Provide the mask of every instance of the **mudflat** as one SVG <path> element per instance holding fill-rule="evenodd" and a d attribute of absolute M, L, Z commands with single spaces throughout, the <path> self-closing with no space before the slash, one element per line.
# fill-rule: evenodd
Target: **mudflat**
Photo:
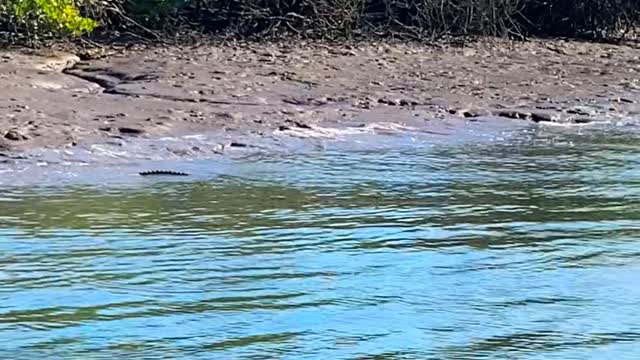
<path fill-rule="evenodd" d="M 55 149 L 84 147 L 116 140 L 125 143 L 132 139 L 157 139 L 162 137 L 211 132 L 230 134 L 216 146 L 193 148 L 197 152 L 216 153 L 226 146 L 245 146 L 228 140 L 244 134 L 265 138 L 274 134 L 295 137 L 332 136 L 328 128 L 362 127 L 383 123 L 434 131 L 444 122 L 472 123 L 489 119 L 493 121 L 581 125 L 602 123 L 636 127 L 640 117 L 640 47 L 636 42 L 620 45 L 563 41 L 534 41 L 511 43 L 495 40 L 470 43 L 463 46 L 371 43 L 339 46 L 305 42 L 272 44 L 210 45 L 188 48 L 149 48 L 132 51 L 113 51 L 109 55 L 83 61 L 73 54 L 63 52 L 7 50 L 0 53 L 0 153 L 5 156 L 39 148 Z M 389 130 L 372 126 L 371 132 Z"/>

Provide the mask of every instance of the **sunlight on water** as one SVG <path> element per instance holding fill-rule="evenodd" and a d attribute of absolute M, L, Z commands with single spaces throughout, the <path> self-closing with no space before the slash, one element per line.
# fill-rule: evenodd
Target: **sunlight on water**
<path fill-rule="evenodd" d="M 225 358 L 286 359 L 488 359 L 511 358 L 544 359 L 636 359 L 640 338 L 640 286 L 640 144 L 638 137 L 565 135 L 508 145 L 463 145 L 378 151 L 326 151 L 302 155 L 255 155 L 235 162 L 229 173 L 191 182 L 143 182 L 127 188 L 92 187 L 8 188 L 0 195 L 0 325 L 2 358 L 151 358 L 221 359 Z"/>

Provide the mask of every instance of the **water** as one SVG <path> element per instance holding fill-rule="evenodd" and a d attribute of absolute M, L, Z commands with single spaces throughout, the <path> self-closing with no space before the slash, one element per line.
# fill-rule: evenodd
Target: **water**
<path fill-rule="evenodd" d="M 0 358 L 7 359 L 45 358 L 52 359 L 589 359 L 636 359 L 640 340 L 640 139 L 636 136 L 598 133 L 589 135 L 535 135 L 518 142 L 427 147 L 403 147 L 372 151 L 321 151 L 300 155 L 254 155 L 234 160 L 234 165 L 191 181 L 142 180 L 123 186 L 8 187 L 0 194 Z M 215 169 L 215 162 L 197 164 L 203 169 Z"/>

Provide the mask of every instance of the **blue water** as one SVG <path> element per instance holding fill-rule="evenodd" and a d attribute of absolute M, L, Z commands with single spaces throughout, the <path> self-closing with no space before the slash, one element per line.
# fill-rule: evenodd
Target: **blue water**
<path fill-rule="evenodd" d="M 320 151 L 294 155 L 260 154 L 231 160 L 222 167 L 215 159 L 189 164 L 191 170 L 202 169 L 202 175 L 181 180 L 145 179 L 111 188 L 108 183 L 39 187 L 5 187 L 0 199 L 0 357 L 4 359 L 341 359 L 638 359 L 640 334 L 640 138 L 617 134 L 533 136 L 518 143 L 389 148 L 372 151 Z"/>

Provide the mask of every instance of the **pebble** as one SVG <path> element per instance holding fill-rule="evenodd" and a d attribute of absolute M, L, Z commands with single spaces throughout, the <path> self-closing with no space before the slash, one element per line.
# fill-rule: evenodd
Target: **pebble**
<path fill-rule="evenodd" d="M 449 111 L 452 115 L 456 115 L 461 116 L 465 118 L 477 118 L 477 117 L 489 115 L 489 111 L 485 111 L 474 109 L 459 109 L 461 110 L 450 109 Z"/>
<path fill-rule="evenodd" d="M 29 140 L 27 136 L 21 133 L 16 130 L 9 130 L 4 134 L 4 138 L 8 140 L 15 141 Z"/>
<path fill-rule="evenodd" d="M 538 122 L 551 122 L 554 120 L 552 115 L 547 113 L 538 112 L 535 112 L 531 113 L 531 120 L 537 123 Z"/>
<path fill-rule="evenodd" d="M 122 127 L 118 128 L 118 131 L 123 134 L 136 135 L 142 134 L 144 131 L 144 130 L 133 128 L 125 127 Z"/>
<path fill-rule="evenodd" d="M 526 119 L 532 116 L 531 115 L 530 113 L 523 112 L 515 110 L 508 110 L 506 111 L 501 111 L 497 113 L 497 116 L 502 117 L 504 117 L 514 119 Z"/>
<path fill-rule="evenodd" d="M 575 124 L 585 124 L 590 123 L 594 121 L 594 119 L 586 118 L 573 118 L 575 119 L 571 119 L 571 122 Z"/>

